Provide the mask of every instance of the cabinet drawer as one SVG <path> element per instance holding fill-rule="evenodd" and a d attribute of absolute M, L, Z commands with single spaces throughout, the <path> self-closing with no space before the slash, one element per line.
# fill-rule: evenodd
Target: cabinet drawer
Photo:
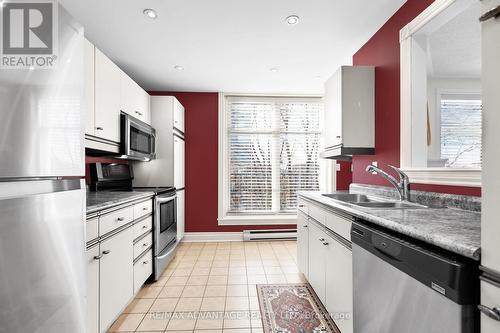
<path fill-rule="evenodd" d="M 137 241 L 134 245 L 134 260 L 139 256 L 146 250 L 152 246 L 152 232 L 141 239 Z"/>
<path fill-rule="evenodd" d="M 134 293 L 138 292 L 144 283 L 152 273 L 152 250 L 150 250 L 134 264 Z"/>
<path fill-rule="evenodd" d="M 134 205 L 134 219 L 137 219 L 141 217 L 152 213 L 152 200 L 148 200 Z"/>
<path fill-rule="evenodd" d="M 325 220 L 324 222 L 325 216 L 325 210 L 313 204 L 308 204 L 308 215 L 314 219 L 322 224 L 325 224 Z"/>
<path fill-rule="evenodd" d="M 351 239 L 350 233 L 351 231 L 352 221 L 347 218 L 342 217 L 332 213 L 326 212 L 325 215 L 325 226 L 329 229 L 333 231 L 344 238 L 350 241 Z"/>
<path fill-rule="evenodd" d="M 86 235 L 85 239 L 87 243 L 88 242 L 97 238 L 98 238 L 99 234 L 99 227 L 98 218 L 96 217 L 97 218 L 93 218 L 86 221 Z"/>
<path fill-rule="evenodd" d="M 134 207 L 130 206 L 102 216 L 100 218 L 100 231 L 99 233 L 101 236 L 114 230 L 115 229 L 120 227 L 132 221 L 133 221 L 133 208 Z"/>
<path fill-rule="evenodd" d="M 150 216 L 146 218 L 145 219 L 138 222 L 134 225 L 134 239 L 136 239 L 140 236 L 149 231 L 152 229 L 152 216 Z"/>
<path fill-rule="evenodd" d="M 298 206 L 298 210 L 303 212 L 304 214 L 308 215 L 308 211 L 309 211 L 307 202 L 306 201 L 299 198 L 297 206 Z"/>

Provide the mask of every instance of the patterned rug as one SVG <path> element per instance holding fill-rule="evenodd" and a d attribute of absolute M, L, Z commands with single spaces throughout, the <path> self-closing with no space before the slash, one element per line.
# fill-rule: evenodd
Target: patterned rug
<path fill-rule="evenodd" d="M 257 289 L 264 330 L 265 333 L 323 333 L 341 333 L 309 284 L 282 284 L 276 285 L 257 285 Z"/>

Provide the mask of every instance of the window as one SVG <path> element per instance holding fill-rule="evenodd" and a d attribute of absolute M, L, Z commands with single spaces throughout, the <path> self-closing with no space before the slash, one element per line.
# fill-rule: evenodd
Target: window
<path fill-rule="evenodd" d="M 255 97 L 225 96 L 225 134 L 221 140 L 225 140 L 225 179 L 223 183 L 225 195 L 224 215 L 252 215 L 295 214 L 297 204 L 297 191 L 319 190 L 322 168 L 319 158 L 321 143 L 321 122 L 323 105 L 320 98 L 299 98 L 287 97 L 277 98 Z"/>
<path fill-rule="evenodd" d="M 441 158 L 446 161 L 446 167 L 459 168 L 480 168 L 482 159 L 481 152 L 482 101 L 480 96 L 474 95 L 464 96 L 449 94 L 443 94 L 440 101 L 441 127 Z"/>

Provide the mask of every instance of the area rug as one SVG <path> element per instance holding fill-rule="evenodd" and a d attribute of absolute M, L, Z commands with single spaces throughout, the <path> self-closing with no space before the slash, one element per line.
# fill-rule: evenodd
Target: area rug
<path fill-rule="evenodd" d="M 311 332 L 340 333 L 340 331 L 331 318 L 312 288 L 309 284 L 274 284 L 270 285 L 257 285 L 257 289 L 264 331 L 266 333 L 307 333 Z"/>

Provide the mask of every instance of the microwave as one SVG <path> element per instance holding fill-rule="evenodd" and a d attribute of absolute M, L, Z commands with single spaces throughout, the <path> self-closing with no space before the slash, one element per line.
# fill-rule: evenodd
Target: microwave
<path fill-rule="evenodd" d="M 149 161 L 156 158 L 155 147 L 156 132 L 154 128 L 147 124 L 121 111 L 120 120 L 121 128 L 120 151 L 121 155 L 117 158 L 142 161 Z"/>

